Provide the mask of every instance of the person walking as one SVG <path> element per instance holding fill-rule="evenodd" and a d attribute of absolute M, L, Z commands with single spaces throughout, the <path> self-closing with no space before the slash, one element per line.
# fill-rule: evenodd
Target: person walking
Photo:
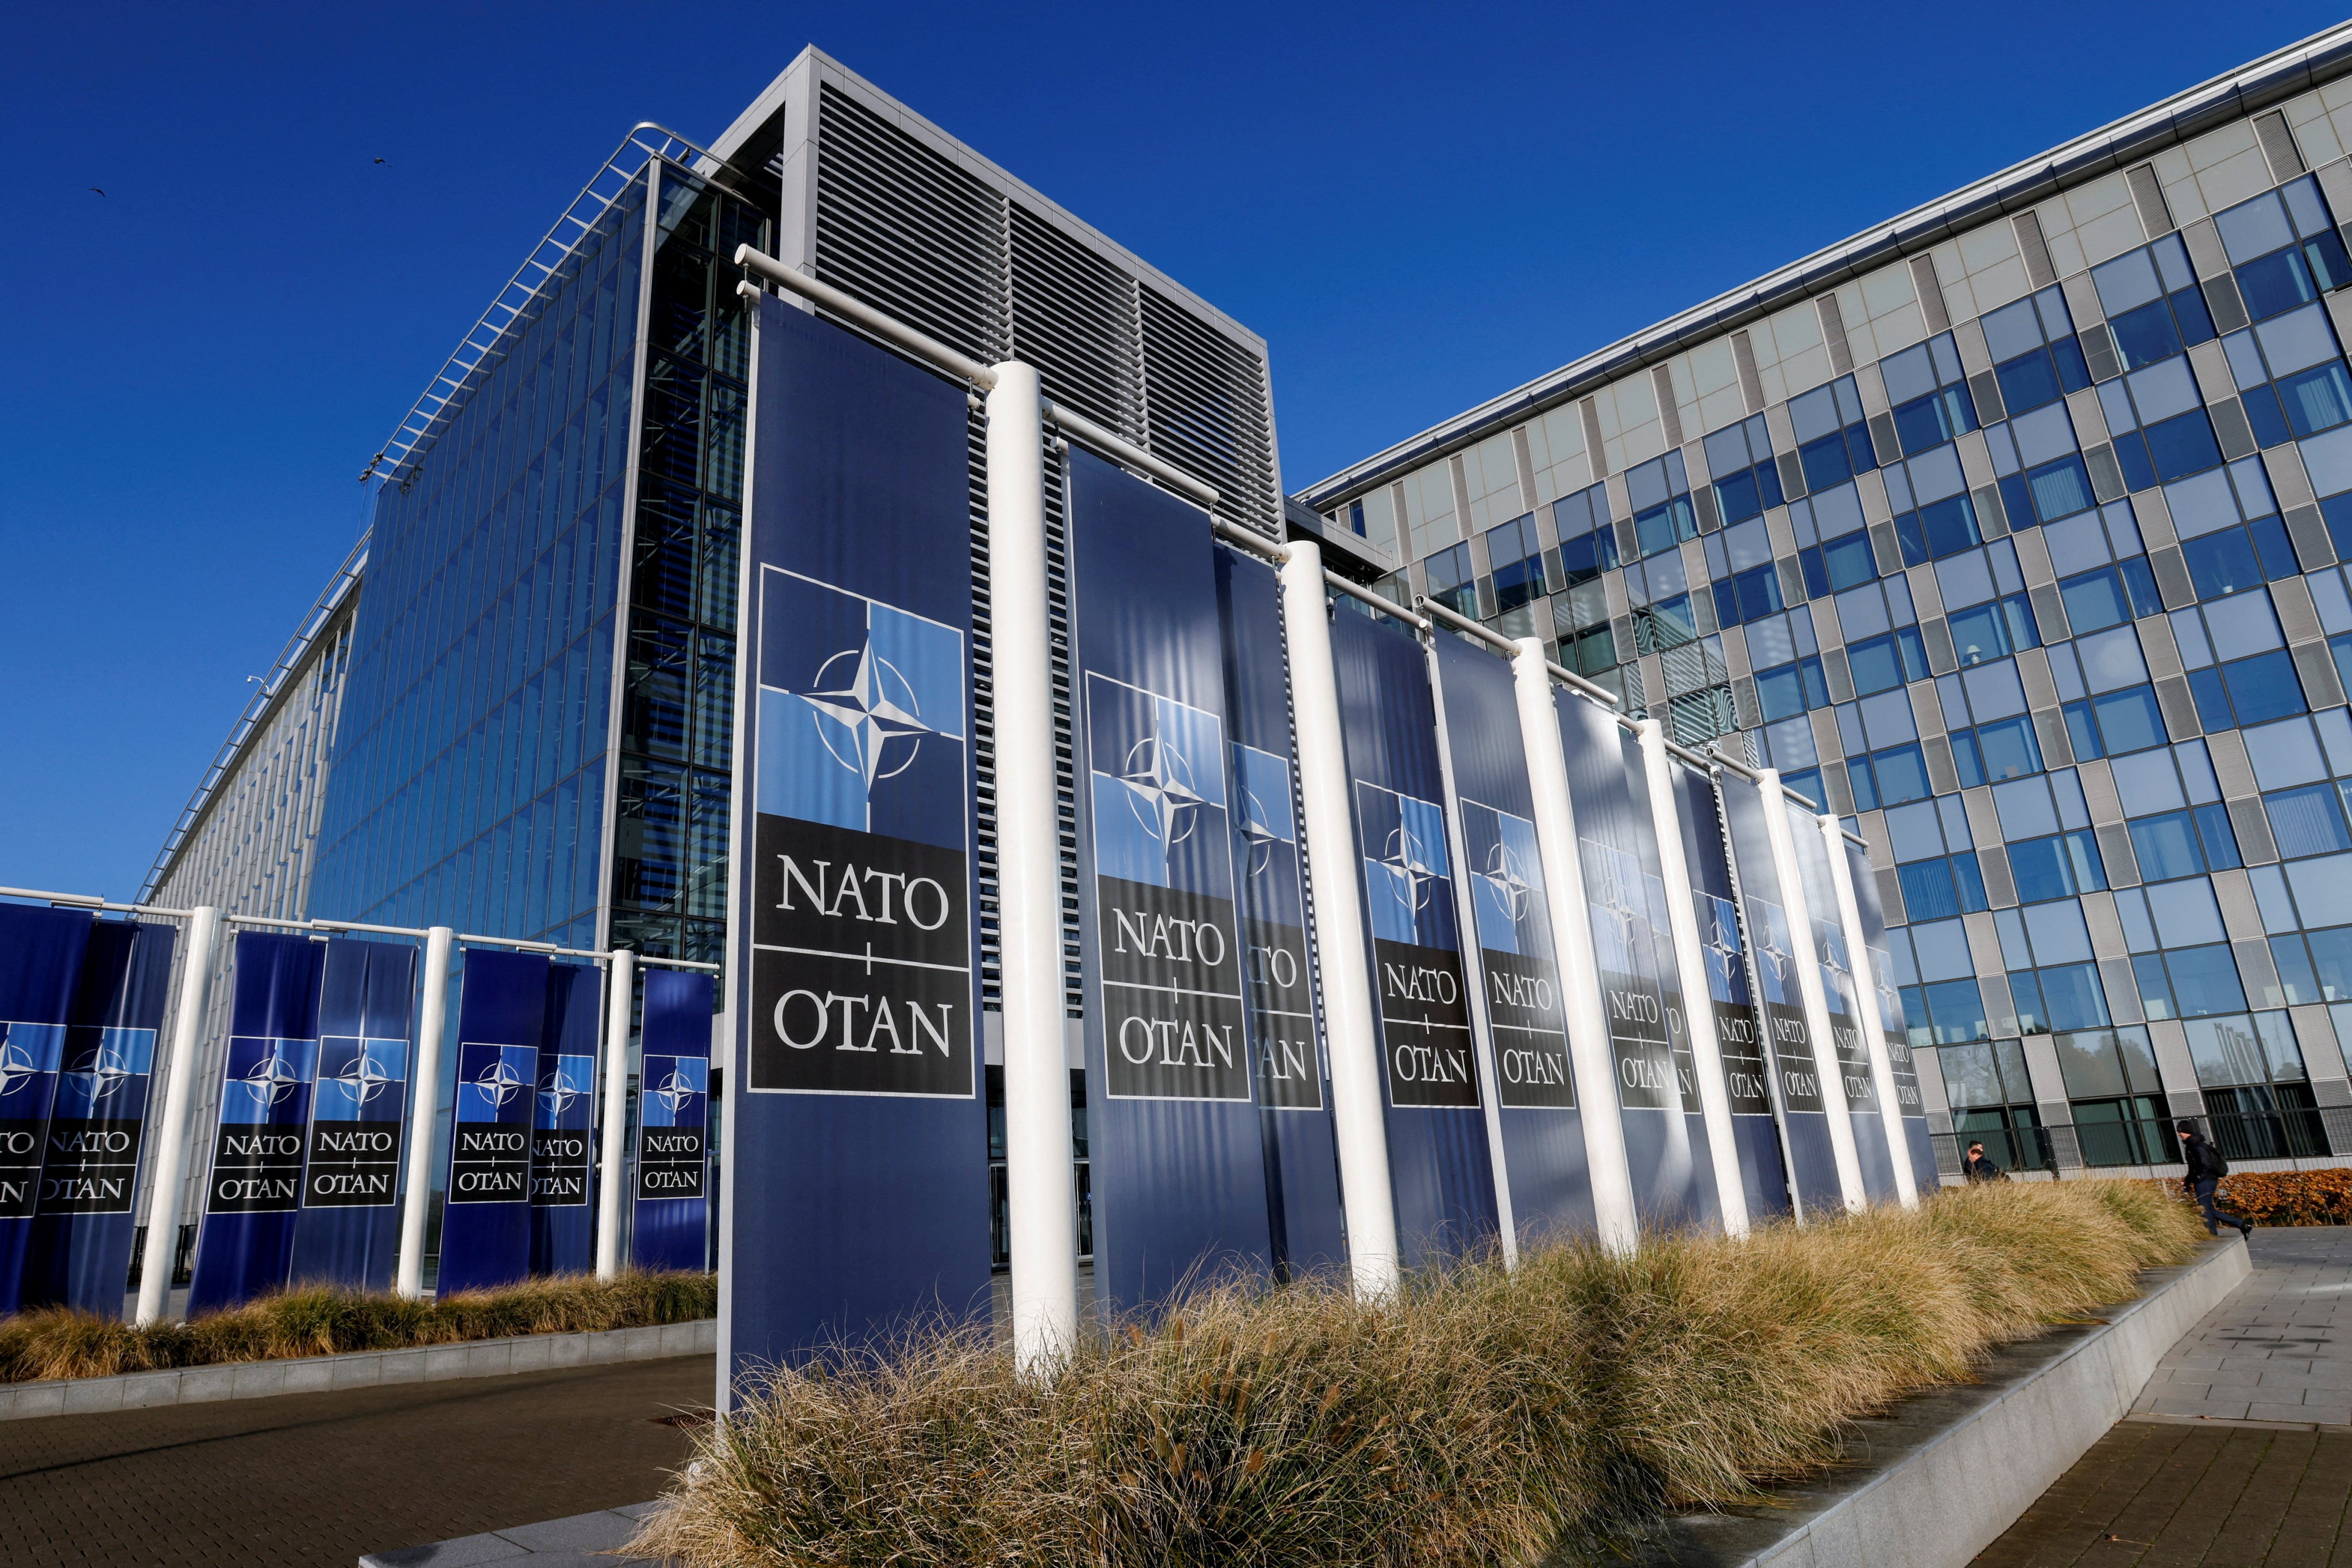
<path fill-rule="evenodd" d="M 2177 1123 L 2177 1132 L 2181 1142 L 2186 1167 L 2183 1187 L 2198 1203 L 2210 1235 L 2218 1236 L 2221 1225 L 2227 1224 L 2238 1228 L 2243 1236 L 2250 1237 L 2253 1226 L 2242 1218 L 2218 1209 L 2216 1196 L 2219 1180 L 2228 1173 L 2228 1163 L 2220 1151 L 2202 1135 L 2192 1121 L 2183 1119 Z"/>
<path fill-rule="evenodd" d="M 1964 1169 L 1965 1178 L 1972 1184 L 2005 1180 L 2006 1174 L 2000 1166 L 1987 1157 L 1982 1142 L 1972 1142 L 1968 1148 Z"/>

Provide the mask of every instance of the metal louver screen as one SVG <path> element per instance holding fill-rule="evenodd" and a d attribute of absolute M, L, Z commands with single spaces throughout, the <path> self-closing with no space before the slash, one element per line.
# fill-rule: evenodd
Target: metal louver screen
<path fill-rule="evenodd" d="M 985 363 L 1003 359 L 1007 338 L 1003 296 L 1003 202 L 988 186 L 829 85 L 824 91 L 817 184 L 815 258 L 819 277 Z"/>
<path fill-rule="evenodd" d="M 814 263 L 818 276 L 985 363 L 1016 356 L 1038 368 L 1046 394 L 1218 489 L 1223 517 L 1278 538 L 1281 516 L 1265 366 L 1257 353 L 828 83 L 821 90 L 816 165 Z"/>

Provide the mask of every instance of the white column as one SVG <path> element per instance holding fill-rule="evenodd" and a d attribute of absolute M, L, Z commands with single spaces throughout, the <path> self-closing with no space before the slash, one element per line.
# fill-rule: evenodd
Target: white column
<path fill-rule="evenodd" d="M 423 1255 L 429 1206 L 434 1136 L 437 1124 L 438 1068 L 446 1024 L 448 982 L 455 940 L 453 928 L 437 925 L 428 929 L 416 1057 L 409 1077 L 410 1128 L 407 1183 L 404 1202 L 396 1287 L 399 1295 L 415 1300 L 423 1296 Z"/>
<path fill-rule="evenodd" d="M 1777 769 L 1764 769 L 1759 776 L 1768 835 L 1790 931 L 1791 959 L 1797 976 L 1844 1208 L 1860 1213 L 1868 1204 L 1843 1087 L 1843 1071 L 1836 1057 L 1811 922 L 1812 919 L 1789 818 L 1789 801 Z"/>
<path fill-rule="evenodd" d="M 626 1146 L 625 1142 L 628 1051 L 634 1005 L 635 953 L 625 947 L 613 952 L 609 972 L 605 1022 L 606 1040 L 603 1070 L 601 1160 L 595 1258 L 596 1277 L 605 1279 L 616 1279 L 622 1268 L 621 1242 Z"/>
<path fill-rule="evenodd" d="M 1918 1194 L 1877 1003 L 1874 973 L 1865 940 L 1842 826 L 1836 816 L 1824 814 L 1818 820 L 1829 858 L 1832 879 L 1855 982 L 1856 1005 L 1863 1038 L 1867 1052 L 1899 1201 L 1906 1208 L 1917 1207 Z"/>
<path fill-rule="evenodd" d="M 1563 999 L 1570 1055 L 1578 1080 L 1579 1100 L 1598 1235 L 1604 1247 L 1628 1253 L 1639 1243 L 1639 1229 L 1612 1049 L 1577 844 L 1578 839 L 1558 711 L 1541 641 L 1521 637 L 1513 659 L 1516 693 Z"/>
<path fill-rule="evenodd" d="M 1359 850 L 1330 633 L 1328 602 L 1318 545 L 1297 540 L 1280 571 L 1300 781 L 1303 833 L 1310 868 L 1338 1157 L 1352 1278 L 1359 1295 L 1377 1299 L 1393 1291 L 1399 1281 L 1399 1247 L 1386 1135 L 1381 1047 L 1373 1009 Z"/>
<path fill-rule="evenodd" d="M 1036 370 L 1015 361 L 996 365 L 997 383 L 986 398 L 990 618 L 992 635 L 1011 1303 L 1016 1363 L 1026 1372 L 1049 1372 L 1075 1343 L 1077 1330 L 1075 1193 L 1069 1081 L 1065 1054 L 1062 925 L 1040 386 Z"/>
<path fill-rule="evenodd" d="M 182 1190 L 186 1172 L 191 1130 L 188 1125 L 197 1057 L 202 1040 L 220 913 L 215 906 L 194 908 L 187 925 L 164 1098 L 152 1170 L 152 1184 L 134 1323 L 142 1328 L 163 1320 L 171 1286 Z"/>
<path fill-rule="evenodd" d="M 1676 966 L 1680 974 L 1685 1022 L 1695 1063 L 1724 1228 L 1736 1237 L 1748 1234 L 1749 1216 L 1710 994 L 1706 981 L 1705 947 L 1697 925 L 1694 894 L 1675 790 L 1674 763 L 1668 755 L 1662 725 L 1645 718 L 1636 725 L 1659 851 Z"/>

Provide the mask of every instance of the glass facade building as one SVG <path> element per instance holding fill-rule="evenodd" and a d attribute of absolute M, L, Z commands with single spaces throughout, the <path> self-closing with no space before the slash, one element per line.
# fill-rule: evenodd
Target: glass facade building
<path fill-rule="evenodd" d="M 1910 1035 L 1943 1144 L 1981 1134 L 2005 1165 L 2122 1169 L 2175 1159 L 2169 1118 L 2206 1114 L 2234 1159 L 2352 1157 L 2352 381 L 2344 354 L 2352 339 L 2352 44 L 2340 27 L 1914 212 L 1528 384 L 1312 487 L 1295 499 L 1385 560 L 1391 596 L 1429 595 L 1515 636 L 1535 635 L 1686 742 L 1772 766 L 1867 839 L 1887 913 Z"/>

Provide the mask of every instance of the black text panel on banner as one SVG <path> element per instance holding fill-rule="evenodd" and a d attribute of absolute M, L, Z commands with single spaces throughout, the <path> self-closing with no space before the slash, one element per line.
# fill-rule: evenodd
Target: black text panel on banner
<path fill-rule="evenodd" d="M 1728 773 L 1721 778 L 1718 793 L 1739 894 L 1750 980 L 1759 997 L 1767 1055 L 1780 1088 L 1791 1185 L 1807 1214 L 1832 1215 L 1843 1211 L 1843 1198 L 1811 1033 L 1803 1002 L 1787 902 L 1771 849 L 1766 812 L 1784 809 L 1776 791 L 1769 801 L 1761 784 Z"/>
<path fill-rule="evenodd" d="M 1757 1006 L 1728 861 L 1722 817 L 1712 777 L 1678 764 L 1675 773 L 1675 790 L 1700 941 L 1707 998 L 1715 1019 L 1738 1165 L 1752 1217 L 1790 1214 L 1789 1187 L 1775 1115 L 1762 1014 Z M 1700 1005 L 1693 984 L 1691 1005 Z"/>
<path fill-rule="evenodd" d="M 838 1342 L 886 1339 L 919 1313 L 986 1314 L 991 1269 L 972 843 L 971 594 L 966 391 L 772 297 L 759 301 L 751 517 L 744 565 L 750 822 L 739 824 L 735 955 L 743 987 L 726 1107 L 730 1172 L 722 1236 L 721 1354 L 730 1380 Z"/>
<path fill-rule="evenodd" d="M 1216 563 L 1219 605 L 1223 625 L 1231 818 L 1235 838 L 1235 877 L 1240 888 L 1248 1017 L 1264 1138 L 1271 1245 L 1277 1270 L 1291 1276 L 1344 1268 L 1347 1255 L 1328 1072 L 1308 952 L 1301 841 L 1296 805 L 1296 752 L 1290 710 L 1279 580 L 1274 568 L 1231 547 L 1219 547 Z"/>
<path fill-rule="evenodd" d="M 1556 691 L 1555 705 L 1559 721 L 1584 887 L 1636 1207 L 1644 1230 L 1720 1222 L 1720 1208 L 1695 1082 L 1685 1084 L 1686 1037 L 1676 1051 L 1683 999 L 1642 759 L 1635 741 L 1608 710 L 1573 692 Z"/>
<path fill-rule="evenodd" d="M 1908 1042 L 1905 1010 L 1895 973 L 1876 881 L 1864 847 L 1841 839 L 1863 929 L 1865 953 L 1858 956 L 1856 981 L 1869 994 L 1861 1006 L 1865 1026 L 1881 1029 L 1906 1147 L 1917 1190 L 1932 1193 L 1939 1186 L 1932 1138 Z"/>
<path fill-rule="evenodd" d="M 1067 455 L 1082 964 L 1086 974 L 1088 1126 L 1097 1298 L 1118 1311 L 1164 1300 L 1187 1280 L 1237 1268 L 1265 1273 L 1272 1265 L 1265 1154 L 1244 1018 L 1244 943 L 1238 927 L 1223 714 L 1225 695 L 1213 542 L 1206 513 L 1076 448 Z"/>
<path fill-rule="evenodd" d="M 1585 1143 L 1568 1041 L 1566 1007 L 1552 931 L 1512 668 L 1507 661 L 1454 636 L 1440 634 L 1432 643 L 1464 863 L 1454 880 L 1470 906 L 1479 994 L 1484 998 L 1505 1167 L 1514 1224 L 1523 1243 L 1596 1229 Z"/>
<path fill-rule="evenodd" d="M 1842 1100 L 1847 1111 L 1864 1190 L 1872 1202 L 1892 1202 L 1897 1195 L 1887 1138 L 1875 1091 L 1853 955 L 1850 955 L 1825 840 L 1815 815 L 1784 797 L 1782 806 L 1788 818 L 1812 929 L 1814 955 L 1827 1006 L 1837 1072 L 1831 1100 Z"/>
<path fill-rule="evenodd" d="M 1406 1266 L 1489 1244 L 1498 1233 L 1496 1204 L 1454 888 L 1432 689 L 1425 652 L 1412 634 L 1342 603 L 1332 618 L 1332 647 L 1353 792 L 1375 1000 L 1379 1012 L 1390 1163 L 1401 1256 Z"/>

